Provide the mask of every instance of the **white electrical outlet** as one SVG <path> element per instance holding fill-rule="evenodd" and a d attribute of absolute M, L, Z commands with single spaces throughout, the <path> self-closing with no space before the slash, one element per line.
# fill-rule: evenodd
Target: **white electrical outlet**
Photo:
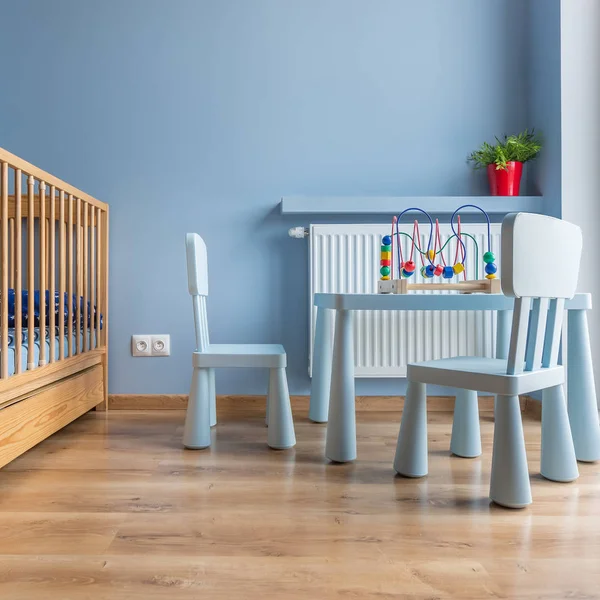
<path fill-rule="evenodd" d="M 133 357 L 161 357 L 170 356 L 170 334 L 158 334 L 156 335 L 132 335 L 131 342 L 131 352 Z"/>
<path fill-rule="evenodd" d="M 159 357 L 166 356 L 170 355 L 170 334 L 162 334 L 158 335 L 151 335 L 151 344 L 152 356 Z"/>
<path fill-rule="evenodd" d="M 137 357 L 150 357 L 152 354 L 152 347 L 151 336 L 147 335 L 133 335 L 131 339 L 131 350 L 132 356 Z"/>

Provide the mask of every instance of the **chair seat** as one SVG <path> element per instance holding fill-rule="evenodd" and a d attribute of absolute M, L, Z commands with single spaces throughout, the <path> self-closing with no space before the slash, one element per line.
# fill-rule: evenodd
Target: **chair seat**
<path fill-rule="evenodd" d="M 286 368 L 286 355 L 284 347 L 278 344 L 209 344 L 204 352 L 193 352 L 193 366 L 202 368 L 253 367 L 276 368 Z"/>
<path fill-rule="evenodd" d="M 564 383 L 564 370 L 562 366 L 544 368 L 515 375 L 506 375 L 507 360 L 481 357 L 456 357 L 409 364 L 407 375 L 410 381 L 425 383 L 486 392 L 503 395 L 515 395 L 524 394 L 558 385 Z"/>

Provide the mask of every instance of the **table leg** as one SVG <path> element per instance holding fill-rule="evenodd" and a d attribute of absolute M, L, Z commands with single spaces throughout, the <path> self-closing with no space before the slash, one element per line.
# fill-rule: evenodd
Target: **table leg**
<path fill-rule="evenodd" d="M 568 413 L 575 449 L 576 456 L 579 461 L 592 462 L 600 459 L 600 427 L 593 371 L 593 367 L 587 319 L 587 314 L 585 310 L 568 310 L 567 360 L 567 389 Z"/>
<path fill-rule="evenodd" d="M 211 368 L 209 371 L 209 399 L 210 403 L 209 407 L 210 411 L 210 426 L 212 427 L 217 424 L 216 401 L 215 369 Z"/>
<path fill-rule="evenodd" d="M 455 455 L 460 457 L 469 458 L 480 456 L 482 452 L 478 405 L 478 396 L 477 391 L 458 389 L 456 391 L 452 431 L 450 447 L 450 452 Z"/>
<path fill-rule="evenodd" d="M 309 411 L 309 417 L 311 421 L 322 423 L 327 422 L 328 416 L 331 379 L 333 341 L 332 336 L 332 322 L 336 313 L 331 309 L 318 307 L 317 310 L 313 356 L 311 391 Z"/>
<path fill-rule="evenodd" d="M 329 418 L 326 436 L 326 447 L 325 454 L 327 458 L 335 462 L 347 462 L 356 459 L 356 430 L 353 335 L 353 316 L 351 311 L 345 310 L 338 310 L 336 316 L 331 379 Z"/>

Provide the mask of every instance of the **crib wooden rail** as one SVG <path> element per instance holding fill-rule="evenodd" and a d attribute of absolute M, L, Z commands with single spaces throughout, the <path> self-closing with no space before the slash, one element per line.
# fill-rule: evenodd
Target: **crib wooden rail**
<path fill-rule="evenodd" d="M 108 336 L 108 258 L 109 206 L 0 147 L 0 392 L 8 390 L 13 382 L 22 381 L 24 376 L 35 379 L 31 371 L 59 361 L 82 360 L 84 354 L 103 353 L 106 394 L 106 352 Z M 15 307 L 8 307 L 13 296 Z"/>

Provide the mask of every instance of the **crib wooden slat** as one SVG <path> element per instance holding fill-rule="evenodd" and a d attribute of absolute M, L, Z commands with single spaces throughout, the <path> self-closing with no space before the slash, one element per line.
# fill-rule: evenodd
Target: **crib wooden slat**
<path fill-rule="evenodd" d="M 109 213 L 107 208 L 103 213 L 103 222 L 104 239 L 103 250 L 103 263 L 104 267 L 103 272 L 103 293 L 104 297 L 103 306 L 104 311 L 103 338 L 103 346 L 107 347 L 108 337 L 108 329 L 109 317 L 108 313 L 109 307 L 109 246 L 108 242 L 109 238 Z M 105 377 L 109 369 L 105 368 Z M 106 394 L 107 385 L 104 389 Z"/>
<path fill-rule="evenodd" d="M 89 350 L 88 335 L 88 304 L 89 282 L 89 272 L 88 268 L 89 254 L 89 239 L 88 216 L 88 202 L 83 202 L 83 260 L 82 265 L 83 287 L 83 299 L 82 342 L 84 352 Z"/>
<path fill-rule="evenodd" d="M 73 356 L 74 354 L 72 330 L 73 326 L 73 267 L 74 263 L 73 242 L 73 237 L 74 233 L 73 224 L 74 200 L 73 196 L 69 193 L 68 206 L 68 219 L 67 242 L 67 250 L 66 265 L 68 276 L 67 311 L 68 315 L 66 332 L 68 348 L 68 356 Z"/>
<path fill-rule="evenodd" d="M 59 307 L 58 311 L 59 341 L 59 360 L 63 360 L 65 356 L 65 342 L 64 338 L 65 324 L 65 307 L 64 300 L 66 284 L 66 238 L 65 215 L 65 194 L 63 190 L 60 190 L 59 195 Z"/>
<path fill-rule="evenodd" d="M 109 372 L 108 365 L 108 340 L 109 318 L 109 209 L 107 206 L 103 213 L 102 217 L 104 221 L 103 228 L 104 233 L 103 248 L 103 281 L 102 279 L 104 300 L 103 303 L 104 311 L 103 316 L 104 318 L 102 332 L 102 339 L 105 352 L 103 357 L 104 363 L 103 379 L 104 387 L 105 410 L 108 410 L 108 376 Z"/>
<path fill-rule="evenodd" d="M 40 256 L 39 269 L 39 347 L 39 365 L 42 366 L 46 364 L 46 304 L 45 300 L 47 268 L 46 259 L 46 229 L 45 225 L 46 185 L 42 180 L 39 185 L 40 216 L 39 223 L 39 252 Z"/>
<path fill-rule="evenodd" d="M 8 221 L 9 264 L 8 268 L 9 286 L 12 289 L 14 289 L 15 261 L 15 229 L 14 218 L 9 218 Z"/>
<path fill-rule="evenodd" d="M 96 308 L 96 347 L 100 347 L 101 343 L 100 334 L 101 336 L 100 318 L 102 307 L 102 295 L 103 291 L 102 284 L 102 266 L 103 262 L 102 247 L 103 242 L 102 233 L 102 214 L 99 208 L 97 210 L 97 254 L 98 258 L 97 265 L 97 282 L 96 287 L 97 291 Z"/>
<path fill-rule="evenodd" d="M 15 200 L 15 220 L 16 222 L 15 241 L 15 340 L 14 357 L 15 355 L 15 374 L 22 373 L 22 359 L 21 355 L 22 345 L 22 278 L 23 274 L 22 269 L 22 227 L 23 223 L 22 218 L 21 193 L 22 189 L 22 173 L 20 169 L 15 169 L 14 178 Z"/>
<path fill-rule="evenodd" d="M 48 317 L 49 325 L 49 341 L 50 345 L 49 358 L 49 362 L 55 362 L 56 358 L 55 353 L 55 315 L 56 311 L 55 296 L 56 279 L 55 268 L 55 252 L 56 248 L 55 231 L 55 210 L 56 190 L 53 184 L 50 188 L 49 210 L 48 233 L 48 245 L 49 267 L 48 272 L 49 312 Z"/>
<path fill-rule="evenodd" d="M 46 268 L 45 280 L 48 287 L 50 278 L 50 267 L 49 260 L 50 256 L 49 241 L 49 230 L 48 221 L 50 216 L 49 207 L 47 213 L 46 211 L 46 216 L 44 226 L 45 234 L 45 238 Z M 49 194 L 46 201 L 49 202 Z M 49 309 L 47 307 L 47 314 L 49 314 L 48 311 Z"/>
<path fill-rule="evenodd" d="M 94 312 L 96 305 L 96 267 L 95 240 L 95 221 L 96 209 L 92 205 L 90 208 L 90 321 L 89 326 L 86 330 L 86 336 L 89 332 L 89 347 L 93 350 L 96 346 L 96 339 L 94 333 L 94 326 L 95 322 L 94 317 L 95 313 Z"/>
<path fill-rule="evenodd" d="M 76 323 L 74 329 L 76 352 L 78 355 L 81 351 L 81 338 L 80 334 L 81 322 L 81 313 L 82 279 L 81 275 L 82 269 L 82 241 L 81 206 L 81 199 L 77 197 L 76 210 Z"/>
<path fill-rule="evenodd" d="M 29 176 L 27 180 L 28 190 L 28 227 L 27 242 L 28 246 L 27 257 L 27 274 L 28 322 L 28 341 L 27 364 L 27 370 L 35 369 L 35 352 L 34 307 L 35 281 L 35 219 L 34 215 L 35 199 L 35 181 L 33 176 Z"/>
<path fill-rule="evenodd" d="M 0 309 L 1 313 L 0 320 L 1 350 L 0 375 L 3 380 L 9 376 L 8 367 L 8 291 L 9 287 L 8 268 L 9 259 L 8 254 L 8 185 L 8 163 L 4 162 L 1 164 L 0 175 L 1 201 L 1 217 L 2 239 L 1 248 L 2 252 L 1 261 L 2 268 L 1 287 Z"/>

